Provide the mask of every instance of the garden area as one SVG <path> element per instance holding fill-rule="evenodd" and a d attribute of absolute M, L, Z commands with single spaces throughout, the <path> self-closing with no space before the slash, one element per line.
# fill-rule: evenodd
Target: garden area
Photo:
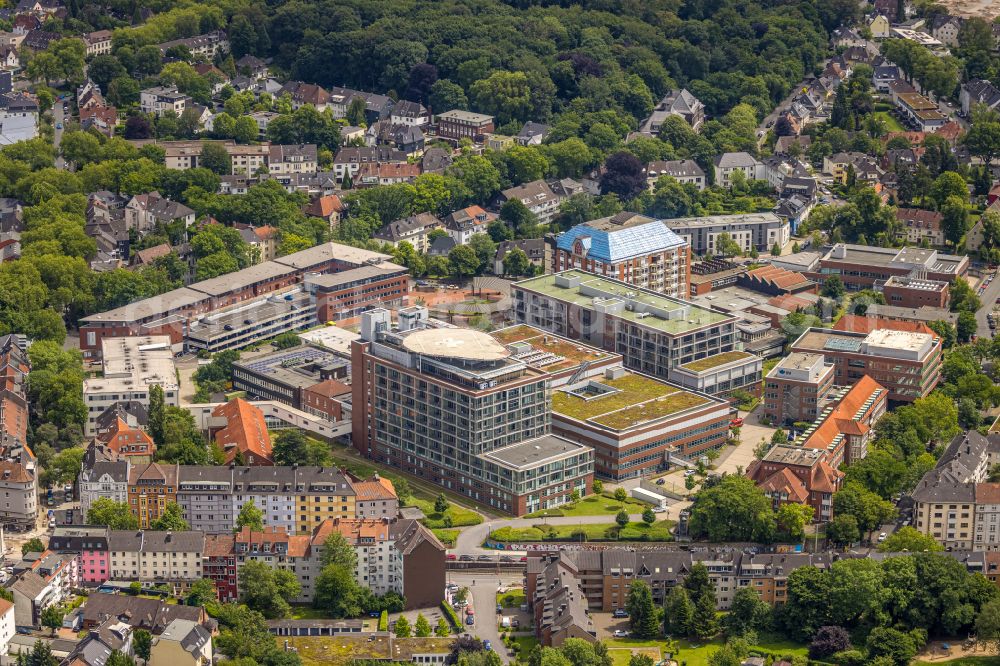
<path fill-rule="evenodd" d="M 624 510 L 631 514 L 639 514 L 650 505 L 634 498 L 616 499 L 611 493 L 605 494 L 601 493 L 587 496 L 577 501 L 555 508 L 538 511 L 527 515 L 526 518 L 560 517 L 567 516 L 584 516 L 607 515 L 613 517 L 620 511 Z"/>
<path fill-rule="evenodd" d="M 688 666 L 708 666 L 710 656 L 725 644 L 721 637 L 710 641 L 700 641 L 694 642 L 684 639 L 676 641 L 626 639 L 609 639 L 605 641 L 615 666 L 628 666 L 633 650 L 652 656 L 657 663 L 665 654 L 674 650 L 673 659 L 679 663 L 684 663 Z M 756 644 L 749 647 L 750 653 L 765 656 L 772 655 L 776 661 L 785 656 L 798 656 L 807 657 L 808 647 L 804 644 L 792 642 L 773 635 L 761 634 Z M 654 657 L 653 651 L 658 652 Z"/>
<path fill-rule="evenodd" d="M 673 541 L 674 521 L 663 520 L 649 524 L 642 522 L 630 522 L 623 526 L 616 524 L 592 524 L 558 525 L 537 524 L 531 527 L 523 528 L 503 527 L 492 532 L 490 538 L 494 541 L 505 543 L 545 542 L 549 541 L 570 542 L 611 541 Z"/>
<path fill-rule="evenodd" d="M 453 638 L 412 638 L 392 639 L 391 646 L 388 637 L 373 637 L 372 641 L 366 636 L 352 636 L 345 635 L 322 637 L 285 637 L 290 646 L 295 648 L 304 666 L 346 665 L 356 659 L 390 661 L 410 661 L 413 654 L 433 652 L 447 652 L 450 648 Z"/>
<path fill-rule="evenodd" d="M 501 593 L 497 593 L 495 602 L 504 608 L 518 609 L 521 605 L 526 603 L 526 596 L 523 589 L 513 589 Z"/>
<path fill-rule="evenodd" d="M 444 504 L 439 504 L 441 498 L 430 500 L 412 496 L 407 504 L 418 508 L 425 514 L 424 525 L 432 529 L 448 529 L 476 525 L 483 521 L 482 516 L 474 511 L 457 505 L 452 502 L 445 500 Z M 456 539 L 458 530 L 454 530 Z"/>
<path fill-rule="evenodd" d="M 890 113 L 885 111 L 876 111 L 874 114 L 875 117 L 883 121 L 888 132 L 901 132 L 906 130 L 896 117 Z"/>

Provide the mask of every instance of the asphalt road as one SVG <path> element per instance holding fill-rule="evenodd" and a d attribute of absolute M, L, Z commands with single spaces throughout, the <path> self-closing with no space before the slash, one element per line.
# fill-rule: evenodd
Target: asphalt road
<path fill-rule="evenodd" d="M 987 316 L 989 312 L 992 311 L 996 303 L 997 298 L 1000 298 L 1000 276 L 994 278 L 989 286 L 979 297 L 983 305 L 976 313 L 977 325 L 977 336 L 988 339 L 992 337 L 992 331 L 989 329 Z"/>
<path fill-rule="evenodd" d="M 614 524 L 614 516 L 604 515 L 596 516 L 575 516 L 539 518 L 502 519 L 490 520 L 475 526 L 463 529 L 456 540 L 455 547 L 448 552 L 460 555 L 467 555 L 478 556 L 484 554 L 492 555 L 495 560 L 502 554 L 521 556 L 524 552 L 508 551 L 501 553 L 495 550 L 483 548 L 482 544 L 491 531 L 504 527 L 526 528 L 538 524 L 564 525 L 587 524 Z M 630 515 L 630 521 L 641 521 L 641 514 Z M 660 514 L 664 519 L 670 514 Z"/>
<path fill-rule="evenodd" d="M 54 130 L 54 145 L 57 154 L 55 166 L 59 169 L 65 169 L 66 165 L 65 161 L 59 153 L 62 136 L 64 131 L 60 126 L 65 126 L 65 115 L 63 109 L 63 101 L 57 98 L 53 106 Z"/>

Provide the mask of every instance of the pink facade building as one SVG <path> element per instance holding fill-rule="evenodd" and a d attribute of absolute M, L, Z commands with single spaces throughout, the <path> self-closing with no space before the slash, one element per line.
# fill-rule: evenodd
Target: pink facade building
<path fill-rule="evenodd" d="M 55 528 L 49 543 L 49 549 L 55 552 L 75 553 L 79 579 L 82 584 L 101 584 L 107 581 L 110 575 L 110 566 L 108 546 L 108 531 L 106 527 L 70 526 L 61 526 Z"/>

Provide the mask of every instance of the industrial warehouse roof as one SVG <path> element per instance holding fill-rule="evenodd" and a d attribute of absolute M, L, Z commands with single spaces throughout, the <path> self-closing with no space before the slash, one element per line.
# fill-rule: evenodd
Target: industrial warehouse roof
<path fill-rule="evenodd" d="M 581 240 L 587 257 L 604 262 L 615 262 L 685 246 L 686 242 L 669 228 L 665 222 L 632 213 L 623 212 L 610 217 L 591 221 L 576 226 L 559 236 L 557 243 L 559 249 L 572 253 L 577 239 Z"/>
<path fill-rule="evenodd" d="M 458 359 L 473 361 L 499 361 L 511 355 L 509 350 L 488 334 L 476 330 L 455 328 L 417 330 L 403 337 L 402 345 L 409 351 L 435 357 Z"/>

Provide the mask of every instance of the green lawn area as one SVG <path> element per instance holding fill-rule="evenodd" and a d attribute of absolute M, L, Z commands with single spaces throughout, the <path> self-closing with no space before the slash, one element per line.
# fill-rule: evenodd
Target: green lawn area
<path fill-rule="evenodd" d="M 905 131 L 905 129 L 895 117 L 889 113 L 884 111 L 876 111 L 874 116 L 881 119 L 886 123 L 887 130 L 891 132 Z"/>
<path fill-rule="evenodd" d="M 291 613 L 290 617 L 293 619 L 324 619 L 328 617 L 328 614 L 321 610 L 310 606 L 294 605 L 291 608 Z"/>
<path fill-rule="evenodd" d="M 426 517 L 424 524 L 431 528 L 444 528 L 476 525 L 482 522 L 482 516 L 471 510 L 457 505 L 453 502 L 449 503 L 449 507 L 445 514 L 440 514 L 435 511 L 433 500 L 423 499 L 413 497 L 409 503 L 409 505 L 419 507 Z M 449 526 L 445 520 L 446 516 L 452 520 Z"/>
<path fill-rule="evenodd" d="M 515 644 L 519 646 L 517 653 L 521 662 L 526 664 L 527 660 L 527 657 L 539 642 L 534 636 L 515 636 L 514 639 Z"/>
<path fill-rule="evenodd" d="M 715 639 L 706 643 L 683 640 L 678 641 L 678 649 L 673 658 L 679 662 L 686 662 L 688 666 L 708 666 L 709 656 L 723 645 L 724 641 L 720 639 Z M 763 655 L 771 654 L 777 658 L 787 655 L 797 655 L 806 656 L 808 652 L 807 646 L 789 641 L 770 635 L 762 634 L 757 645 L 751 646 L 750 651 Z M 645 641 L 629 639 L 609 639 L 605 641 L 614 660 L 615 666 L 627 666 L 631 651 L 614 648 L 657 648 L 664 652 L 667 648 L 666 641 Z M 979 666 L 994 666 L 985 664 Z"/>
<path fill-rule="evenodd" d="M 620 502 L 609 495 L 590 495 L 574 503 L 564 505 L 554 509 L 549 509 L 535 512 L 524 517 L 531 518 L 568 516 L 584 516 L 603 515 L 614 516 L 623 509 L 632 514 L 639 514 L 650 505 L 633 498 L 627 498 L 624 502 Z"/>
<path fill-rule="evenodd" d="M 436 528 L 431 530 L 446 547 L 452 547 L 454 544 L 460 532 L 459 529 Z"/>
<path fill-rule="evenodd" d="M 693 372 L 699 372 L 720 366 L 732 362 L 745 359 L 751 356 L 748 352 L 740 351 L 729 351 L 686 363 L 682 367 Z"/>
<path fill-rule="evenodd" d="M 296 648 L 304 666 L 316 666 L 333 664 L 343 666 L 355 659 L 375 659 L 389 661 L 391 656 L 388 640 L 382 637 L 370 642 L 367 636 L 352 636 L 344 635 L 329 637 L 287 637 L 289 644 Z M 434 651 L 447 651 L 453 640 L 452 638 L 410 638 L 393 640 L 393 645 L 396 649 L 396 656 L 402 661 L 410 661 L 410 656 L 414 653 Z"/>
<path fill-rule="evenodd" d="M 502 593 L 497 593 L 497 603 L 506 608 L 519 608 L 526 600 L 525 592 L 521 589 L 517 589 Z"/>
<path fill-rule="evenodd" d="M 647 525 L 643 522 L 632 522 L 620 529 L 615 523 L 591 524 L 557 525 L 538 524 L 528 528 L 515 528 L 505 527 L 494 531 L 491 535 L 492 540 L 505 542 L 579 541 L 673 541 L 672 532 L 674 521 L 664 520 Z"/>

